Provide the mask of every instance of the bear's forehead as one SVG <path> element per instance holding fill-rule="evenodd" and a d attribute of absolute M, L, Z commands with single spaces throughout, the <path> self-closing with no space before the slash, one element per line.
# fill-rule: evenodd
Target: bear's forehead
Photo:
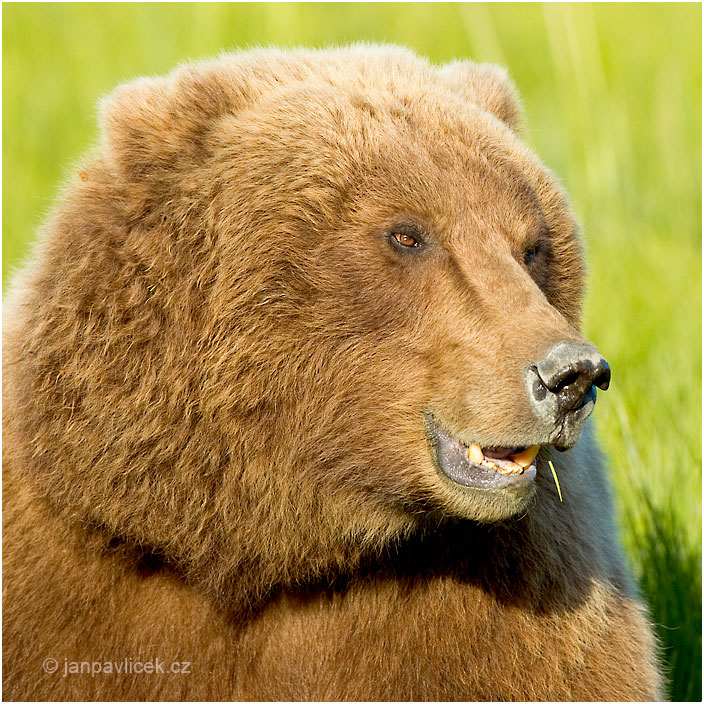
<path fill-rule="evenodd" d="M 426 184 L 439 179 L 445 191 L 455 185 L 463 188 L 470 184 L 476 197 L 484 197 L 492 190 L 506 192 L 508 183 L 511 195 L 528 205 L 538 203 L 529 175 L 536 165 L 508 128 L 476 106 L 458 99 L 446 88 L 424 91 L 360 85 L 351 80 L 342 85 L 321 85 L 307 81 L 285 85 L 264 96 L 237 120 L 237 129 L 247 134 L 247 142 L 253 150 L 278 149 L 314 164 L 324 163 L 330 169 L 354 171 L 356 166 L 365 173 L 403 180 L 410 172 L 421 173 Z"/>
<path fill-rule="evenodd" d="M 346 212 L 364 209 L 370 221 L 411 215 L 443 232 L 458 232 L 467 227 L 504 233 L 517 241 L 529 239 L 558 219 L 564 221 L 559 229 L 570 228 L 568 209 L 557 183 L 511 127 L 467 98 L 427 63 L 401 56 L 328 55 L 299 55 L 293 60 L 258 65 L 247 99 L 234 114 L 229 114 L 212 136 L 213 152 L 225 156 L 217 159 L 225 182 L 232 173 L 262 200 L 273 202 L 307 200 L 309 213 L 332 213 L 339 218 Z"/>
<path fill-rule="evenodd" d="M 263 92 L 250 107 L 248 114 L 278 122 L 280 127 L 294 129 L 299 126 L 314 126 L 322 130 L 323 136 L 334 131 L 338 134 L 350 134 L 356 131 L 377 130 L 380 137 L 385 135 L 396 141 L 400 135 L 420 141 L 426 140 L 439 147 L 446 143 L 471 145 L 486 152 L 496 148 L 501 143 L 509 144 L 514 141 L 511 131 L 496 118 L 469 101 L 459 98 L 444 82 L 420 81 L 411 85 L 389 81 L 381 85 L 356 80 L 345 76 L 345 80 L 320 82 L 312 78 L 298 81 L 283 82 Z M 308 131 L 305 136 L 310 140 L 319 135 L 315 132 Z"/>

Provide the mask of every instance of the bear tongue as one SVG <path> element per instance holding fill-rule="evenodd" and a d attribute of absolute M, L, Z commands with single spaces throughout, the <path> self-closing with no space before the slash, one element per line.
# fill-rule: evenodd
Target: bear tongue
<path fill-rule="evenodd" d="M 520 453 L 525 448 L 515 447 L 497 447 L 493 448 L 483 448 L 483 453 L 485 457 L 493 459 L 504 459 L 512 455 Z"/>

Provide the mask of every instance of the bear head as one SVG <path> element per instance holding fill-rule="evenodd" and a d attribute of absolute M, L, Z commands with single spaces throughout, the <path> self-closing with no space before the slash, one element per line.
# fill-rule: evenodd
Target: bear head
<path fill-rule="evenodd" d="M 577 225 L 559 184 L 519 138 L 516 94 L 503 69 L 463 61 L 437 68 L 403 49 L 361 46 L 328 51 L 253 51 L 181 68 L 165 79 L 144 79 L 120 88 L 102 103 L 103 140 L 52 217 L 29 281 L 18 295 L 21 323 L 11 345 L 16 363 L 10 382 L 17 405 L 17 425 L 37 470 L 37 484 L 57 509 L 107 534 L 158 554 L 219 596 L 239 589 L 251 603 L 276 584 L 299 582 L 346 566 L 414 529 L 420 521 L 450 517 L 488 523 L 523 512 L 535 497 L 535 451 L 542 445 L 573 446 L 594 403 L 594 386 L 608 386 L 608 365 L 579 332 L 584 270 Z"/>

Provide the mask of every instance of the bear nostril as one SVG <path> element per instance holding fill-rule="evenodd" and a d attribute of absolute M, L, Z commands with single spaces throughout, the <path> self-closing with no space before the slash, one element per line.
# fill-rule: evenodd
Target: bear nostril
<path fill-rule="evenodd" d="M 575 371 L 576 372 L 569 373 L 563 378 L 562 378 L 556 383 L 554 387 L 547 387 L 555 393 L 560 393 L 564 389 L 571 386 L 579 380 L 579 373 Z M 568 372 L 572 371 L 570 369 Z"/>
<path fill-rule="evenodd" d="M 603 364 L 601 369 L 598 375 L 593 382 L 595 386 L 602 390 L 606 390 L 609 388 L 611 377 L 611 373 L 610 368 L 606 360 L 602 360 Z"/>

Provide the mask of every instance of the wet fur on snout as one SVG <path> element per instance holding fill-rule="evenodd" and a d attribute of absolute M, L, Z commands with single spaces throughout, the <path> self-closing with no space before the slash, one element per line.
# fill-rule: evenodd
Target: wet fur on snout
<path fill-rule="evenodd" d="M 503 70 L 461 62 L 439 70 L 407 51 L 385 47 L 358 47 L 326 52 L 250 52 L 180 69 L 166 79 L 145 79 L 118 89 L 102 106 L 103 140 L 50 217 L 35 261 L 17 278 L 6 315 L 4 393 L 4 698 L 9 699 L 642 699 L 661 696 L 651 633 L 617 544 L 601 462 L 590 435 L 557 462 L 566 503 L 560 505 L 549 477 L 539 476 L 531 509 L 498 526 L 482 523 L 484 506 L 443 486 L 429 456 L 421 415 L 430 405 L 451 428 L 487 445 L 524 445 L 536 430 L 521 375 L 559 339 L 578 339 L 583 267 L 576 225 L 558 184 L 516 135 L 518 102 Z M 41 661 L 143 659 L 192 661 L 192 676 L 62 677 L 42 673 Z M 391 249 L 388 233 L 411 223 L 428 245 L 417 257 Z M 530 271 L 523 263 L 523 249 L 541 239 L 541 258 Z"/>

